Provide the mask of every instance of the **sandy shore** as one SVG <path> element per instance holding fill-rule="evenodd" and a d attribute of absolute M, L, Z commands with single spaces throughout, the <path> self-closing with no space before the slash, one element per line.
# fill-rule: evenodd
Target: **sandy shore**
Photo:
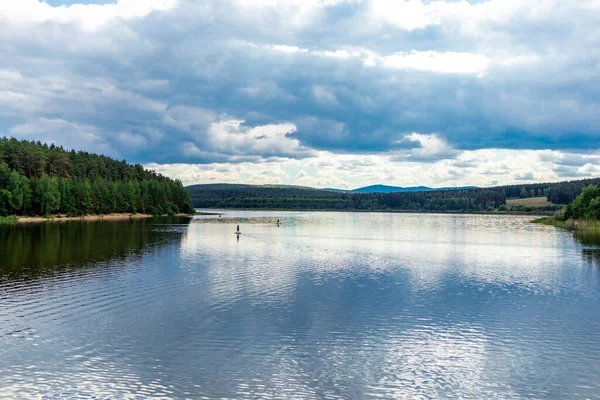
<path fill-rule="evenodd" d="M 18 222 L 21 223 L 44 222 L 50 222 L 48 221 L 59 222 L 81 220 L 87 221 L 112 220 L 139 219 L 150 218 L 154 215 L 146 214 L 113 213 L 115 214 L 95 215 L 88 215 L 76 217 L 68 217 L 65 215 L 53 215 L 46 217 L 18 217 Z M 177 214 L 177 216 L 188 217 L 188 214 Z"/>

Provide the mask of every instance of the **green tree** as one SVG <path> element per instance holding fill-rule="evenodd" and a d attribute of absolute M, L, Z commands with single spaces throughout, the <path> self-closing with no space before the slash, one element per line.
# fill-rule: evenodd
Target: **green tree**
<path fill-rule="evenodd" d="M 60 211 L 65 213 L 70 216 L 77 215 L 77 211 L 75 197 L 73 181 L 71 178 L 61 178 L 58 182 L 59 191 L 61 200 Z"/>
<path fill-rule="evenodd" d="M 87 179 L 84 179 L 79 181 L 74 185 L 74 189 L 76 209 L 77 213 L 85 215 L 90 213 L 93 211 L 92 190 L 90 183 Z"/>
<path fill-rule="evenodd" d="M 600 220 L 600 198 L 596 196 L 596 198 L 591 199 L 586 211 L 585 216 L 588 219 L 596 220 Z"/>
<path fill-rule="evenodd" d="M 521 198 L 525 198 L 528 197 L 529 194 L 527 190 L 523 187 L 521 190 L 520 195 Z"/>
<path fill-rule="evenodd" d="M 58 186 L 58 180 L 55 178 L 50 178 L 47 174 L 43 173 L 40 178 L 33 181 L 33 200 L 34 210 L 41 215 L 45 215 L 57 212 L 60 206 L 60 194 Z"/>
<path fill-rule="evenodd" d="M 9 203 L 12 213 L 19 214 L 26 214 L 31 207 L 32 195 L 29 179 L 15 171 L 12 171 L 9 176 L 8 189 L 12 195 Z"/>
<path fill-rule="evenodd" d="M 5 216 L 9 215 L 10 211 L 10 202 L 12 197 L 12 193 L 5 189 L 0 189 L 0 216 Z"/>
<path fill-rule="evenodd" d="M 577 219 L 581 218 L 598 219 L 598 215 L 596 211 L 598 206 L 598 199 L 600 196 L 600 186 L 589 185 L 581 193 L 571 204 L 566 207 L 565 216 L 568 219 Z"/>

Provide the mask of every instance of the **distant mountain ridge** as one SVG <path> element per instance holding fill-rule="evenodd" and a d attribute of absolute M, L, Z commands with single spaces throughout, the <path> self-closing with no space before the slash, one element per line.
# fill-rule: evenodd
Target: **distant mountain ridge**
<path fill-rule="evenodd" d="M 434 188 L 425 186 L 407 187 L 391 186 L 378 184 L 349 190 L 330 188 L 323 189 L 329 191 L 349 193 L 388 193 L 411 192 L 429 191 L 450 190 L 475 189 L 478 187 L 474 186 L 448 187 Z"/>

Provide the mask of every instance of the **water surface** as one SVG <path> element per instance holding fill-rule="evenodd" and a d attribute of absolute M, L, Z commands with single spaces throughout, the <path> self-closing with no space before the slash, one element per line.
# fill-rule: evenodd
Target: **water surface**
<path fill-rule="evenodd" d="M 54 223 L 0 227 L 0 398 L 102 398 L 130 399 L 265 398 L 339 399 L 364 398 L 515 398 L 600 398 L 600 279 L 598 238 L 593 235 L 572 236 L 569 232 L 530 223 L 530 217 L 513 216 L 353 213 L 229 212 L 223 217 L 102 222 Z M 239 223 L 243 234 L 237 239 L 233 233 Z"/>

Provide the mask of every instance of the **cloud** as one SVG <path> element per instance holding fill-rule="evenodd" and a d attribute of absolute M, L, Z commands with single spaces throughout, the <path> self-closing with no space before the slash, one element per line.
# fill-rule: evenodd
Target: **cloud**
<path fill-rule="evenodd" d="M 515 175 L 515 179 L 518 181 L 530 181 L 535 180 L 535 178 L 533 172 L 525 172 L 527 173 L 522 173 Z"/>
<path fill-rule="evenodd" d="M 9 21 L 15 21 L 27 23 L 55 22 L 60 23 L 76 23 L 86 29 L 97 29 L 114 19 L 127 19 L 143 17 L 156 10 L 167 10 L 175 6 L 177 0 L 119 0 L 115 3 L 105 4 L 74 4 L 70 6 L 53 7 L 42 1 L 36 0 L 20 0 L 12 2 L 1 2 L 0 7 L 0 17 Z"/>
<path fill-rule="evenodd" d="M 335 106 L 339 104 L 335 95 L 331 90 L 326 87 L 322 86 L 313 86 L 312 90 L 314 98 L 320 103 L 327 106 Z"/>
<path fill-rule="evenodd" d="M 432 51 L 419 52 L 414 50 L 409 53 L 401 52 L 381 58 L 381 62 L 384 67 L 402 69 L 412 69 L 446 73 L 469 74 L 476 74 L 481 77 L 488 68 L 490 64 L 490 60 L 484 55 L 468 53 L 446 52 L 443 53 Z"/>
<path fill-rule="evenodd" d="M 184 184 L 221 182 L 258 184 L 271 183 L 288 184 L 317 187 L 332 187 L 348 189 L 384 182 L 391 185 L 406 186 L 415 186 L 424 185 L 434 187 L 459 186 L 468 184 L 483 187 L 499 184 L 523 183 L 523 179 L 533 179 L 546 182 L 565 179 L 555 171 L 556 164 L 539 166 L 539 152 L 534 151 L 526 152 L 507 150 L 478 150 L 462 152 L 456 159 L 431 160 L 427 163 L 395 160 L 393 152 L 385 155 L 337 154 L 326 151 L 319 152 L 308 158 L 270 158 L 258 163 L 251 159 L 240 159 L 235 164 L 218 161 L 198 165 L 153 163 L 146 166 L 182 180 Z M 592 173 L 589 166 L 578 174 Z M 467 162 L 466 167 L 460 165 Z"/>
<path fill-rule="evenodd" d="M 374 183 L 406 173 L 431 184 L 442 178 L 454 182 L 508 182 L 532 172 L 535 180 L 594 173 L 600 145 L 600 88 L 597 84 L 599 58 L 598 1 L 528 0 L 447 1 L 393 0 L 225 0 L 211 3 L 188 0 L 121 0 L 108 4 L 79 4 L 57 7 L 35 0 L 25 0 L 0 3 L 0 130 L 26 138 L 52 139 L 67 146 L 106 152 L 135 162 L 177 165 L 188 163 L 239 164 L 306 161 L 315 165 L 325 162 L 324 154 L 341 168 L 373 169 L 359 178 Z M 278 178 L 290 182 L 303 169 L 305 182 L 351 184 L 356 181 L 336 176 L 336 170 L 326 167 L 327 175 L 304 168 Z M 520 168 L 517 159 L 523 165 L 542 164 L 541 170 Z"/>
<path fill-rule="evenodd" d="M 297 100 L 297 98 L 289 94 L 284 90 L 278 86 L 276 82 L 270 81 L 266 81 L 262 82 L 255 82 L 248 86 L 241 88 L 240 91 L 243 94 L 251 98 L 265 99 L 269 99 L 285 101 L 293 101 Z"/>
<path fill-rule="evenodd" d="M 297 52 L 303 53 L 307 53 L 309 49 L 302 49 L 296 46 L 282 45 L 272 45 L 266 47 L 269 48 L 275 51 L 292 54 L 293 53 L 299 53 Z"/>
<path fill-rule="evenodd" d="M 250 128 L 242 125 L 244 121 L 238 120 L 225 120 L 211 125 L 207 137 L 207 143 L 210 149 L 220 152 L 241 155 L 254 154 L 265 158 L 272 157 L 285 157 L 289 158 L 304 157 L 310 156 L 312 152 L 300 145 L 299 140 L 289 137 L 289 134 L 296 130 L 295 125 L 287 123 L 258 126 Z"/>
<path fill-rule="evenodd" d="M 553 170 L 559 177 L 576 177 L 580 176 L 579 171 L 578 173 L 579 168 L 575 167 L 563 166 L 558 166 L 554 167 Z"/>
<path fill-rule="evenodd" d="M 117 137 L 118 142 L 123 146 L 127 146 L 131 148 L 136 148 L 148 145 L 148 141 L 146 137 L 126 132 L 121 132 Z"/>
<path fill-rule="evenodd" d="M 264 159 L 273 158 L 301 158 L 313 156 L 313 151 L 301 145 L 298 140 L 289 135 L 297 129 L 293 124 L 287 123 L 252 126 L 246 126 L 243 120 L 229 119 L 223 119 L 211 122 L 212 114 L 197 110 L 186 110 L 183 114 L 183 120 L 173 119 L 173 124 L 189 131 L 193 140 L 184 143 L 182 147 L 182 154 L 188 161 L 201 163 L 218 161 L 241 162 L 251 160 L 258 162 Z M 208 114 L 211 118 L 206 118 Z"/>
<path fill-rule="evenodd" d="M 562 166 L 573 167 L 581 167 L 587 164 L 591 164 L 596 165 L 600 164 L 600 156 L 596 154 L 585 154 L 563 153 L 555 151 L 545 151 L 540 154 L 540 160 L 546 162 L 552 162 L 558 164 Z"/>
<path fill-rule="evenodd" d="M 454 149 L 443 140 L 436 135 L 426 135 L 415 133 L 404 136 L 400 143 L 408 141 L 416 144 L 414 148 L 397 152 L 390 160 L 394 161 L 425 162 L 430 162 L 445 159 L 451 159 L 456 157 L 460 152 Z"/>
<path fill-rule="evenodd" d="M 309 176 L 304 170 L 300 170 L 296 175 L 295 178 L 299 180 L 308 176 Z"/>
<path fill-rule="evenodd" d="M 98 131 L 96 127 L 88 125 L 81 125 L 58 119 L 51 119 L 42 118 L 27 123 L 14 126 L 9 133 L 12 136 L 19 139 L 34 140 L 65 147 L 67 149 L 87 150 L 88 152 L 101 153 L 117 157 L 119 153 L 111 147 L 107 140 Z"/>
<path fill-rule="evenodd" d="M 178 130 L 192 134 L 192 135 L 196 132 L 203 131 L 208 128 L 209 125 L 217 120 L 218 116 L 213 111 L 196 107 L 177 106 L 169 109 L 167 111 L 162 117 L 162 122 L 167 126 L 172 127 Z"/>
<path fill-rule="evenodd" d="M 556 175 L 561 178 L 583 178 L 599 176 L 600 174 L 600 168 L 598 165 L 590 164 L 586 164 L 579 167 L 578 166 L 558 165 L 554 166 L 553 170 Z"/>

